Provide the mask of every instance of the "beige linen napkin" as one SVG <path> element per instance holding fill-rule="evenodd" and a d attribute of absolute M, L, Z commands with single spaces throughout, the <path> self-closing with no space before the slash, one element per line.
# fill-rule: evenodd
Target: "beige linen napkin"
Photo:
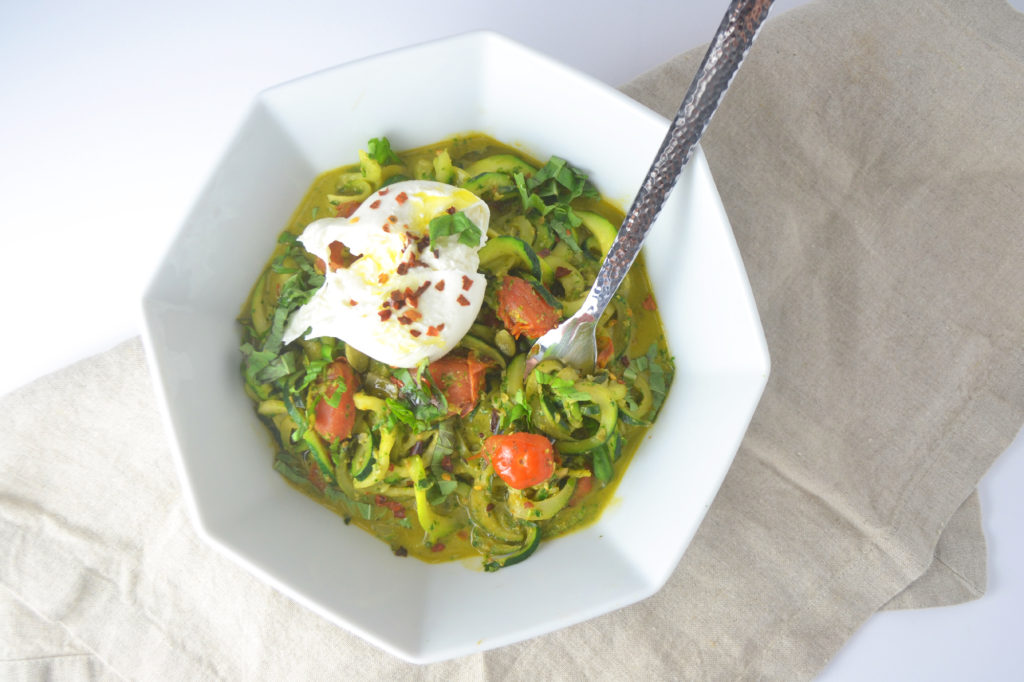
<path fill-rule="evenodd" d="M 0 585 L 0 677 L 7 679 L 388 679 L 399 676 L 427 679 L 807 679 L 815 674 L 858 626 L 880 607 L 947 604 L 979 596 L 984 590 L 984 548 L 975 485 L 1024 422 L 1024 252 L 1022 237 L 1024 169 L 1024 20 L 1000 0 L 972 3 L 839 0 L 808 5 L 769 22 L 706 136 L 704 146 L 750 275 L 773 358 L 773 375 L 733 467 L 691 547 L 664 589 L 646 601 L 551 635 L 459 660 L 419 668 L 394 659 L 289 601 L 201 543 L 189 524 L 137 339 L 0 398 Z M 629 84 L 626 92 L 665 114 L 673 112 L 702 55 L 694 51 Z"/>

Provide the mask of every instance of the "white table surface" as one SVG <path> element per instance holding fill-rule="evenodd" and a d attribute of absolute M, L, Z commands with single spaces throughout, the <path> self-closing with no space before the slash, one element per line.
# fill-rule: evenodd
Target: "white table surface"
<path fill-rule="evenodd" d="M 4 304 L 0 341 L 0 394 L 139 333 L 138 300 L 162 253 L 257 91 L 303 74 L 393 48 L 476 29 L 493 29 L 616 86 L 709 39 L 725 11 L 726 0 L 530 1 L 516 3 L 436 2 L 346 3 L 311 0 L 230 2 L 185 0 L 162 4 L 110 0 L 95 2 L 0 2 L 0 199 L 3 241 L 0 283 Z M 989 547 L 989 591 L 982 599 L 961 606 L 879 614 L 871 619 L 823 671 L 822 680 L 1020 680 L 1024 669 L 1024 573 L 1024 438 L 1019 437 L 980 484 Z M 773 17 L 808 0 L 777 0 Z"/>

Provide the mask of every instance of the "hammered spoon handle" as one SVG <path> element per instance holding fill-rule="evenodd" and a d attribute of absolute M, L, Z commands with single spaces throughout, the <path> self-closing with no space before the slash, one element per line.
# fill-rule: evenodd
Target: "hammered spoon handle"
<path fill-rule="evenodd" d="M 595 332 L 597 323 L 637 256 L 651 226 L 661 209 L 747 53 L 774 0 L 732 0 L 651 166 L 609 250 L 592 287 L 580 309 L 557 327 L 544 334 L 534 345 L 527 360 L 526 371 L 530 371 L 543 359 L 553 358 L 586 371 L 593 370 L 597 354 Z"/>

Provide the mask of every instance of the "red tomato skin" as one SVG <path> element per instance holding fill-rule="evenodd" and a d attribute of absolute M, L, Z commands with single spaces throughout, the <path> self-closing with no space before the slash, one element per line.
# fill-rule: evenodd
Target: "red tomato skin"
<path fill-rule="evenodd" d="M 463 416 L 468 415 L 477 404 L 485 370 L 490 366 L 479 361 L 472 353 L 464 357 L 448 355 L 435 361 L 428 366 L 428 371 L 435 384 L 441 389 L 449 406 L 449 412 Z"/>
<path fill-rule="evenodd" d="M 542 435 L 524 432 L 489 436 L 484 444 L 484 449 L 495 471 L 509 487 L 521 490 L 542 483 L 550 478 L 555 468 L 554 450 L 550 441 Z"/>
<path fill-rule="evenodd" d="M 508 331 L 517 338 L 524 334 L 531 338 L 538 338 L 557 325 L 560 319 L 557 310 L 549 304 L 534 290 L 532 285 L 524 279 L 513 276 L 505 276 L 497 292 L 498 308 L 497 313 Z"/>
<path fill-rule="evenodd" d="M 327 380 L 319 389 L 321 394 L 314 408 L 315 413 L 314 428 L 321 436 L 330 441 L 346 440 L 351 435 L 356 416 L 356 409 L 354 403 L 354 395 L 358 389 L 358 379 L 346 360 L 340 359 L 328 366 L 326 374 Z M 345 382 L 346 390 L 341 396 L 337 407 L 333 407 L 326 398 L 333 396 L 333 384 L 330 380 L 339 377 Z"/>

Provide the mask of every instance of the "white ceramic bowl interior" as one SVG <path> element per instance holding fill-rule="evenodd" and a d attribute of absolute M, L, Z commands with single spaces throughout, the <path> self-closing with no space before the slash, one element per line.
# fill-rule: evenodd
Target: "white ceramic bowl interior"
<path fill-rule="evenodd" d="M 396 149 L 415 147 L 468 131 L 481 131 L 544 160 L 554 153 L 585 169 L 606 196 L 628 207 L 667 129 L 667 121 L 609 87 L 491 32 L 480 32 L 392 52 L 310 75 L 261 93 L 162 262 L 143 300 L 145 340 L 188 501 L 198 530 L 209 542 L 297 601 L 391 653 L 414 662 L 437 661 L 519 641 L 629 605 L 658 591 L 673 571 L 711 503 L 734 456 L 767 380 L 769 359 L 758 315 L 730 228 L 702 153 L 698 148 L 651 233 L 645 254 L 678 373 L 663 410 L 598 524 L 543 545 L 527 562 L 491 574 L 457 563 L 432 565 L 393 556 L 389 547 L 289 487 L 271 467 L 271 442 L 242 389 L 236 316 L 292 212 L 317 173 L 352 161 L 370 137 L 388 135 Z"/>

